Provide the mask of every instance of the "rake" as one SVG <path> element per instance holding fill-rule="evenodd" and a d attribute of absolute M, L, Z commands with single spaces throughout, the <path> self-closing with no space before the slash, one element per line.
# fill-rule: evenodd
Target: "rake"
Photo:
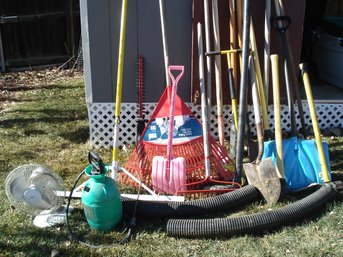
<path fill-rule="evenodd" d="M 200 122 L 177 94 L 175 100 L 175 129 L 173 137 L 173 156 L 182 156 L 186 161 L 186 178 L 187 190 L 196 189 L 207 183 L 196 183 L 206 179 L 204 164 L 204 148 L 202 126 Z M 167 145 L 166 135 L 168 134 L 167 128 L 168 120 L 168 111 L 170 108 L 170 98 L 172 90 L 172 86 L 167 86 L 158 103 L 141 137 L 128 160 L 125 169 L 134 176 L 139 177 L 141 181 L 149 187 L 154 189 L 151 182 L 152 160 L 154 156 L 166 155 Z M 230 170 L 230 167 L 233 163 L 229 157 L 225 148 L 218 143 L 210 134 L 209 137 L 211 178 L 223 181 L 232 181 L 235 173 Z M 117 178 L 123 183 L 129 185 L 138 186 L 139 184 L 133 180 L 125 173 L 120 173 Z"/>

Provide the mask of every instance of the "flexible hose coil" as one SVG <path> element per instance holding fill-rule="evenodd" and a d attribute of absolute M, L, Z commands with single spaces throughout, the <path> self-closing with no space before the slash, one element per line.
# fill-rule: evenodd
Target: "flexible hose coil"
<path fill-rule="evenodd" d="M 211 197 L 195 200 L 184 202 L 158 202 L 138 201 L 136 212 L 136 216 L 142 216 L 166 218 L 179 218 L 192 217 L 212 213 L 217 211 L 228 210 L 255 201 L 259 196 L 258 190 L 254 186 L 249 185 L 231 192 Z M 136 201 L 131 199 L 122 198 L 123 208 L 124 213 L 131 213 L 134 207 Z"/>
<path fill-rule="evenodd" d="M 308 214 L 324 205 L 328 201 L 333 199 L 336 193 L 332 186 L 328 185 L 323 185 L 316 191 L 310 195 L 298 201 L 277 209 L 238 217 L 211 219 L 172 219 L 167 222 L 167 233 L 169 236 L 194 238 L 199 237 L 231 236 L 241 234 L 256 233 L 277 228 L 287 223 L 296 221 Z"/>

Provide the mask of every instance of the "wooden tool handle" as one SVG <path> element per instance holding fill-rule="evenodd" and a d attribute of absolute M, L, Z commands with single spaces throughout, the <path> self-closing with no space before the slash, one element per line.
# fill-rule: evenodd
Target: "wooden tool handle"
<path fill-rule="evenodd" d="M 280 104 L 279 83 L 279 76 L 278 59 L 278 55 L 271 55 L 272 80 L 273 88 L 274 110 L 274 114 L 275 132 L 276 154 L 277 167 L 276 168 L 279 178 L 284 178 L 284 168 L 283 159 L 282 138 L 281 121 Z"/>
<path fill-rule="evenodd" d="M 307 72 L 306 65 L 302 64 L 300 64 L 300 69 L 302 72 L 303 80 L 306 94 L 313 126 L 318 152 L 320 162 L 322 170 L 324 182 L 330 182 L 329 174 L 327 164 L 325 158 L 323 146 L 318 123 L 317 116 L 315 111 L 315 107 L 309 77 Z"/>

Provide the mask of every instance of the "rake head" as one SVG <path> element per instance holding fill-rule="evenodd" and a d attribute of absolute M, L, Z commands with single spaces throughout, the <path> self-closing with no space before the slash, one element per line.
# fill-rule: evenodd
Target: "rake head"
<path fill-rule="evenodd" d="M 173 146 L 173 157 L 183 157 L 186 161 L 187 190 L 178 194 L 187 194 L 188 190 L 196 190 L 208 184 L 209 180 L 207 179 L 209 176 L 205 174 L 204 157 L 204 147 L 203 140 L 201 137 L 186 143 Z M 149 187 L 156 191 L 160 192 L 157 188 L 153 188 L 151 181 L 152 159 L 155 156 L 166 155 L 166 146 L 153 144 L 140 140 L 129 158 L 125 168 L 133 175 L 138 178 Z M 218 143 L 213 137 L 209 136 L 211 171 L 210 178 L 214 180 L 230 182 L 234 177 L 234 173 L 231 169 L 233 162 L 229 157 L 225 148 Z M 139 185 L 125 174 L 121 173 L 117 175 L 121 182 L 128 185 L 132 185 L 138 187 Z M 233 190 L 231 187 L 230 189 L 226 189 L 226 191 Z M 188 191 L 192 194 L 195 194 L 195 192 Z M 197 193 L 201 193 L 201 191 L 197 191 Z"/>

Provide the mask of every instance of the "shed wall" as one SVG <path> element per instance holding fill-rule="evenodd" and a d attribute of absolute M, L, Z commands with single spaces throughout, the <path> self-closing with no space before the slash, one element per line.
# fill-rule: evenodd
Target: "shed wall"
<path fill-rule="evenodd" d="M 88 103 L 97 102 L 113 102 L 115 97 L 117 70 L 121 8 L 122 0 L 106 0 L 102 1 L 80 0 L 81 14 L 81 25 L 85 74 L 86 98 Z M 140 53 L 145 59 L 145 102 L 157 102 L 165 87 L 165 79 L 162 38 L 158 0 L 145 0 L 143 1 L 128 1 L 124 67 L 122 102 L 137 102 L 136 85 L 136 59 Z M 165 1 L 165 14 L 167 35 L 169 51 L 169 63 L 175 65 L 185 65 L 185 74 L 179 85 L 178 93 L 185 101 L 189 101 L 190 97 L 191 69 L 192 0 Z"/>

